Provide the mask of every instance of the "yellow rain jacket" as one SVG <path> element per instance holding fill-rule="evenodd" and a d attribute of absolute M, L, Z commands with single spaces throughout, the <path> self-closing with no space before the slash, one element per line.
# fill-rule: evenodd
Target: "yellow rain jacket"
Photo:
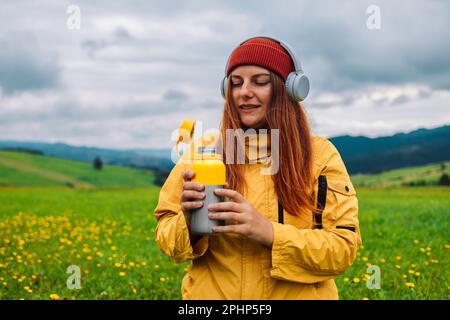
<path fill-rule="evenodd" d="M 203 236 L 191 247 L 188 228 L 181 208 L 180 199 L 183 186 L 182 173 L 190 167 L 183 160 L 190 156 L 188 149 L 172 170 L 160 192 L 159 201 L 154 213 L 158 222 L 156 230 L 156 240 L 162 252 L 171 257 L 176 263 L 192 260 L 183 279 L 181 291 L 183 299 L 244 299 L 248 300 L 265 299 L 338 299 L 338 292 L 333 278 L 345 272 L 355 259 L 357 250 L 361 243 L 356 193 L 340 155 L 332 143 L 325 138 L 314 135 L 313 140 L 315 194 L 318 195 L 319 184 L 326 176 L 325 205 L 321 215 L 314 214 L 297 216 L 284 212 L 284 223 L 279 223 L 278 201 L 271 175 L 260 175 L 261 168 L 269 165 L 263 161 L 252 164 L 245 164 L 245 177 L 249 188 L 243 195 L 260 213 L 272 221 L 274 230 L 274 241 L 271 249 L 239 235 L 233 234 L 224 234 L 217 236 Z M 215 137 L 204 135 L 202 145 L 214 144 Z M 251 160 L 258 160 L 258 154 L 247 152 Z"/>

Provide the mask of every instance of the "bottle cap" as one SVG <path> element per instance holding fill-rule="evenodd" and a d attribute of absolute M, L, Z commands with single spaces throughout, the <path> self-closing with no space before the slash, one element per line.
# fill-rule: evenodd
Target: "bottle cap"
<path fill-rule="evenodd" d="M 179 133 L 178 142 L 182 141 L 187 144 L 190 143 L 194 133 L 194 130 L 196 121 L 192 119 L 185 119 L 182 123 L 179 128 Z"/>

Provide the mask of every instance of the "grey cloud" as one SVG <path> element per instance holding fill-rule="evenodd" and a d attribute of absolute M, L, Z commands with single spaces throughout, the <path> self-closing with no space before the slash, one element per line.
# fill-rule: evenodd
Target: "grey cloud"
<path fill-rule="evenodd" d="M 163 98 L 165 100 L 171 100 L 175 101 L 184 102 L 188 100 L 189 98 L 189 96 L 183 92 L 175 89 L 170 89 L 164 93 Z"/>
<path fill-rule="evenodd" d="M 57 88 L 59 84 L 60 69 L 57 63 L 57 58 L 55 53 L 50 50 L 44 50 L 40 48 L 34 37 L 21 35 L 14 35 L 7 39 L 0 37 L 0 86 L 5 93 L 9 94 L 22 91 Z"/>

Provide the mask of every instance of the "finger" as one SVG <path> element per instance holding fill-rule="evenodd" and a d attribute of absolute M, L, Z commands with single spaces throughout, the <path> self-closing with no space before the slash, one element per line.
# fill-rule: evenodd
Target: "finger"
<path fill-rule="evenodd" d="M 199 192 L 204 190 L 205 189 L 205 185 L 198 182 L 195 182 L 185 181 L 183 185 L 183 189 L 186 190 L 192 190 L 199 191 Z"/>
<path fill-rule="evenodd" d="M 191 202 L 182 202 L 181 205 L 182 209 L 185 210 L 196 209 L 200 208 L 204 205 L 203 201 L 193 201 Z"/>
<path fill-rule="evenodd" d="M 202 192 L 199 192 L 191 190 L 186 190 L 182 192 L 181 199 L 184 203 L 184 201 L 189 201 L 197 199 L 203 200 L 206 196 L 206 194 Z"/>
<path fill-rule="evenodd" d="M 246 201 L 246 199 L 238 192 L 234 190 L 224 188 L 222 189 L 218 188 L 220 189 L 215 189 L 215 194 L 219 196 L 223 196 L 228 197 L 238 203 L 245 203 Z"/>
<path fill-rule="evenodd" d="M 207 207 L 209 211 L 227 211 L 238 212 L 238 213 L 242 212 L 242 210 L 241 205 L 235 202 L 219 202 L 221 203 L 217 203 L 211 204 Z"/>
<path fill-rule="evenodd" d="M 191 170 L 187 170 L 183 172 L 183 179 L 188 181 L 192 179 L 193 177 L 194 179 L 195 173 L 195 172 Z"/>
<path fill-rule="evenodd" d="M 235 224 L 235 225 L 215 226 L 211 229 L 216 233 L 232 233 L 246 235 L 248 234 L 248 229 L 246 225 L 242 224 Z"/>
<path fill-rule="evenodd" d="M 234 212 L 218 212 L 214 213 L 209 213 L 207 217 L 213 220 L 225 220 L 232 221 L 239 224 L 242 223 L 244 223 L 245 216 L 241 214 Z"/>

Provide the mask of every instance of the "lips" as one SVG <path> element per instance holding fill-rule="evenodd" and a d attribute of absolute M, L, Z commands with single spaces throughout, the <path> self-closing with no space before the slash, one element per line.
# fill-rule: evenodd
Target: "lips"
<path fill-rule="evenodd" d="M 239 109 L 244 110 L 250 110 L 255 109 L 260 107 L 260 105 L 246 104 L 242 104 L 244 105 L 240 105 L 239 108 Z"/>

